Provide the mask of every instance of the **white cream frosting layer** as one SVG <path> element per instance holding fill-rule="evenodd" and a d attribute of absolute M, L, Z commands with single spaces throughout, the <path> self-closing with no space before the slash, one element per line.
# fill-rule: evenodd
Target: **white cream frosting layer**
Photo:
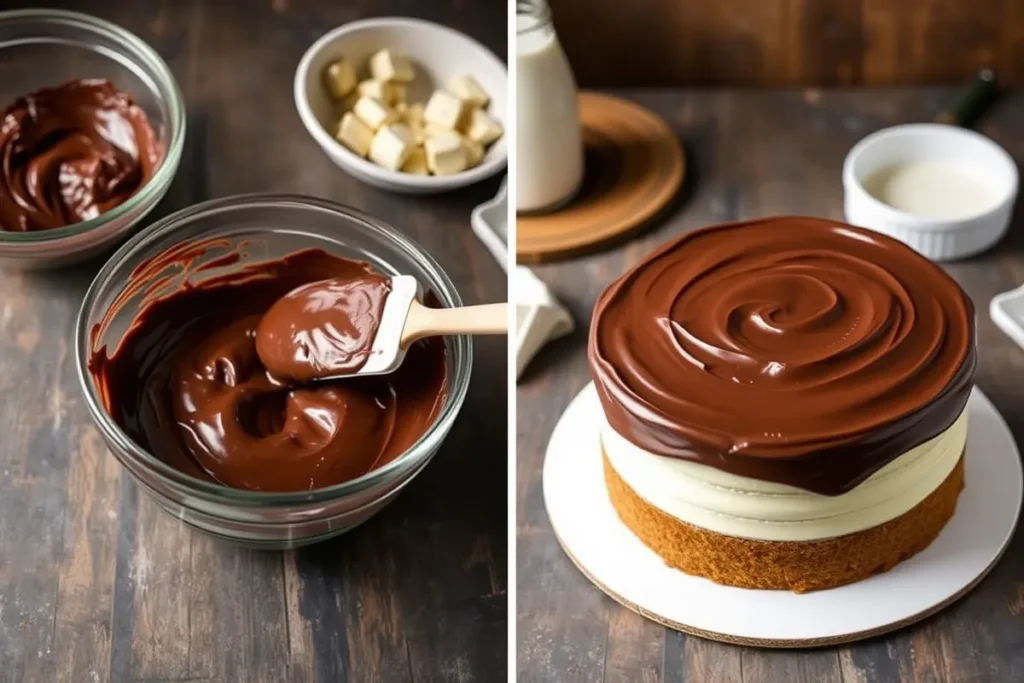
<path fill-rule="evenodd" d="M 839 496 L 824 496 L 781 484 L 765 482 L 728 473 L 697 463 L 656 455 L 639 448 L 614 431 L 602 415 L 601 437 L 605 453 L 617 473 L 635 492 L 649 503 L 682 522 L 725 535 L 762 540 L 799 542 L 832 538 L 874 527 L 903 515 L 932 493 L 952 472 L 964 449 L 967 432 L 967 413 L 966 409 L 951 427 L 936 437 L 895 459 L 853 490 Z"/>

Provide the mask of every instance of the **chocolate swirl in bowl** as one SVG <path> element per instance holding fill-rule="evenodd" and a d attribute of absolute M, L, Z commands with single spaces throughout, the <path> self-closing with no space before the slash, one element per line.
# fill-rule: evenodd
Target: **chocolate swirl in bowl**
<path fill-rule="evenodd" d="M 77 80 L 41 90 L 18 99 L 5 110 L 0 125 L 0 230 L 22 232 L 53 229 L 95 218 L 125 202 L 148 182 L 163 159 L 164 150 L 145 113 L 130 97 L 105 80 Z"/>
<path fill-rule="evenodd" d="M 963 410 L 971 390 L 976 361 L 973 305 L 957 284 L 937 266 L 897 241 L 873 232 L 824 219 L 788 217 L 729 224 L 693 232 L 660 248 L 614 283 L 598 298 L 590 331 L 589 358 L 602 404 L 613 429 L 638 447 L 660 455 L 688 459 L 740 475 L 791 485 L 828 496 L 847 492 L 890 461 L 949 428 Z"/>
<path fill-rule="evenodd" d="M 242 260 L 247 243 L 234 248 L 219 240 L 180 243 L 137 267 L 121 298 L 112 304 L 105 320 L 93 332 L 95 340 L 127 301 L 142 293 L 141 309 L 115 349 L 96 348 L 87 363 L 105 410 L 134 442 L 185 474 L 240 489 L 264 491 L 297 491 L 318 489 L 353 480 L 402 456 L 430 429 L 441 411 L 448 393 L 446 341 L 437 337 L 418 341 L 410 347 L 402 365 L 394 373 L 305 384 L 276 377 L 263 363 L 256 349 L 256 332 L 266 311 L 295 289 L 312 282 L 364 279 L 374 274 L 369 265 L 314 249 L 300 250 L 274 260 L 249 262 L 230 272 L 202 277 L 201 271 L 232 265 Z M 214 247 L 233 250 L 196 266 L 196 261 Z M 180 269 L 181 283 L 166 275 L 168 268 Z M 283 326 L 306 320 L 299 313 L 294 321 L 276 319 Z M 378 283 L 391 281 L 378 274 Z"/>

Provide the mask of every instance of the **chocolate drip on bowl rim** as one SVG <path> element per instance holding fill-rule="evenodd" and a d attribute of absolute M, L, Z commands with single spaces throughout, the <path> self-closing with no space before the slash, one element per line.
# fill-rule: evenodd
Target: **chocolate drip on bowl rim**
<path fill-rule="evenodd" d="M 686 459 L 751 478 L 786 484 L 825 495 L 843 494 L 901 455 L 948 429 L 962 412 L 972 388 L 976 359 L 973 305 L 961 288 L 940 268 L 901 243 L 867 230 L 819 218 L 779 217 L 714 226 L 685 235 L 661 247 L 607 288 L 597 301 L 590 332 L 588 359 L 610 427 L 641 449 L 660 455 Z"/>

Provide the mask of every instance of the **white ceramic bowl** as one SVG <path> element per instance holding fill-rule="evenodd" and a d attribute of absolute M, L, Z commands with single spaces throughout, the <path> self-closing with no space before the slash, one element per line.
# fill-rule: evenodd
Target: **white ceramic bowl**
<path fill-rule="evenodd" d="M 944 261 L 967 257 L 984 251 L 999 241 L 1008 228 L 1018 188 L 1018 170 L 1009 154 L 989 138 L 970 130 L 941 124 L 909 124 L 884 129 L 868 136 L 855 145 L 845 159 L 843 170 L 846 221 L 898 238 L 931 260 Z M 971 169 L 990 185 L 999 199 L 990 209 L 970 216 L 954 219 L 938 219 L 900 211 L 878 200 L 865 190 L 862 182 L 873 173 L 888 166 L 916 162 L 952 162 Z"/>
<path fill-rule="evenodd" d="M 458 174 L 442 176 L 423 176 L 390 171 L 354 154 L 335 139 L 330 132 L 336 125 L 333 103 L 325 89 L 322 74 L 327 65 L 343 56 L 349 59 L 360 75 L 364 73 L 366 60 L 377 50 L 384 48 L 406 55 L 416 64 L 416 79 L 409 88 L 408 101 L 425 103 L 435 88 L 443 87 L 454 75 L 469 74 L 476 79 L 491 98 L 487 111 L 505 126 L 507 97 L 507 70 L 503 62 L 479 42 L 453 29 L 427 21 L 407 18 L 376 18 L 352 22 L 332 30 L 314 43 L 306 52 L 299 63 L 294 80 L 294 98 L 299 115 L 305 127 L 331 160 L 341 169 L 372 185 L 389 190 L 414 194 L 438 193 L 470 185 L 501 171 L 507 164 L 506 135 L 492 144 L 479 165 Z"/>

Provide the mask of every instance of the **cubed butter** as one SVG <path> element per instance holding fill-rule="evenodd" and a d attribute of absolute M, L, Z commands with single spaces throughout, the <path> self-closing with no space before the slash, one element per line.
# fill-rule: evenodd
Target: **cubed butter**
<path fill-rule="evenodd" d="M 424 110 L 424 121 L 447 130 L 452 130 L 456 129 L 463 113 L 463 104 L 461 100 L 452 94 L 442 90 L 438 90 L 433 93 Z"/>
<path fill-rule="evenodd" d="M 471 168 L 479 164 L 484 155 L 484 149 L 481 144 L 467 137 L 462 136 L 461 141 L 466 151 L 467 167 Z"/>
<path fill-rule="evenodd" d="M 368 96 L 392 105 L 405 99 L 406 88 L 403 84 L 385 82 L 372 79 L 368 79 L 360 82 L 356 88 L 362 96 Z"/>
<path fill-rule="evenodd" d="M 372 79 L 360 81 L 357 88 L 361 96 L 372 97 L 379 100 L 384 101 L 388 99 L 390 91 L 389 84 L 385 82 Z"/>
<path fill-rule="evenodd" d="M 485 107 L 489 101 L 489 96 L 472 76 L 468 75 L 460 75 L 451 79 L 448 88 L 453 94 L 463 101 L 467 107 Z"/>
<path fill-rule="evenodd" d="M 383 49 L 371 56 L 369 63 L 371 73 L 374 79 L 387 82 L 395 81 L 402 82 L 408 82 L 413 80 L 415 76 L 413 68 L 408 59 L 387 49 Z"/>
<path fill-rule="evenodd" d="M 458 134 L 450 131 L 446 131 L 440 134 L 428 138 L 424 144 L 428 168 L 436 175 L 447 175 L 457 173 L 467 168 L 467 156 L 466 151 Z"/>
<path fill-rule="evenodd" d="M 346 96 L 356 85 L 356 79 L 355 70 L 347 59 L 343 58 L 327 66 L 324 75 L 324 79 L 329 92 L 333 98 L 340 100 Z"/>
<path fill-rule="evenodd" d="M 422 127 L 424 123 L 424 106 L 420 103 L 413 103 L 408 105 L 404 114 L 404 120 L 412 127 Z"/>
<path fill-rule="evenodd" d="M 419 175 L 429 175 L 429 170 L 427 164 L 425 151 L 422 145 L 416 145 L 410 153 L 405 163 L 401 168 L 401 172 Z"/>
<path fill-rule="evenodd" d="M 502 125 L 485 112 L 479 109 L 474 109 L 470 114 L 469 123 L 465 133 L 467 137 L 485 146 L 490 144 L 502 136 L 503 130 Z"/>
<path fill-rule="evenodd" d="M 339 124 L 336 139 L 352 151 L 362 157 L 366 157 L 374 137 L 373 131 L 351 112 L 345 112 Z"/>
<path fill-rule="evenodd" d="M 412 131 L 405 124 L 395 123 L 383 126 L 372 139 L 369 151 L 369 158 L 379 165 L 393 171 L 399 170 L 407 160 L 415 145 Z"/>
<path fill-rule="evenodd" d="M 397 115 L 394 110 L 380 100 L 367 96 L 363 96 L 356 102 L 353 113 L 374 132 L 388 123 L 392 123 L 397 121 Z"/>
<path fill-rule="evenodd" d="M 423 116 L 424 108 L 421 103 L 414 103 L 409 105 L 403 117 L 403 121 L 411 128 L 418 144 L 422 145 L 431 134 L 441 132 L 445 129 L 427 124 L 424 120 Z M 427 129 L 434 129 L 433 131 Z"/>
<path fill-rule="evenodd" d="M 419 137 L 425 142 L 428 138 L 435 137 L 450 132 L 454 132 L 461 137 L 461 135 L 456 131 L 450 131 L 446 128 L 435 124 L 424 122 L 418 129 L 414 129 L 414 132 L 419 131 Z"/>

